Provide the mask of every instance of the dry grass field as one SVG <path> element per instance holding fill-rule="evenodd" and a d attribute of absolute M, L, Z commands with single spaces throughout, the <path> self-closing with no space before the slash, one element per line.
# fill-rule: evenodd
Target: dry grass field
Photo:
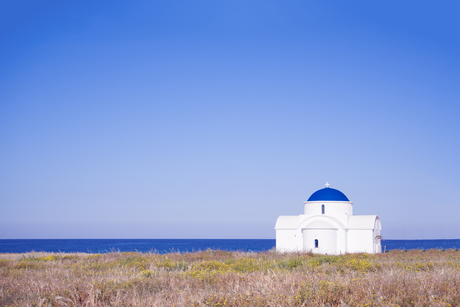
<path fill-rule="evenodd" d="M 317 255 L 305 253 L 277 253 L 273 251 L 262 253 L 210 251 L 203 252 L 159 254 L 147 253 L 68 254 L 55 253 L 0 254 L 0 306 L 7 306 L 460 306 L 460 250 L 431 250 L 393 251 L 380 255 L 354 254 L 337 256 Z"/>

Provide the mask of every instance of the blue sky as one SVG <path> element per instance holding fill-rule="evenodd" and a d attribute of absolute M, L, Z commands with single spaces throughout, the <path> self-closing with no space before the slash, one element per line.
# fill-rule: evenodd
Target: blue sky
<path fill-rule="evenodd" d="M 302 214 L 304 201 L 327 182 L 344 193 L 354 202 L 354 214 L 378 214 L 382 220 L 383 236 L 388 239 L 460 238 L 460 161 L 460 3 L 454 1 L 147 1 L 5 1 L 0 4 L 0 238 L 275 238 L 274 224 L 278 216 Z"/>

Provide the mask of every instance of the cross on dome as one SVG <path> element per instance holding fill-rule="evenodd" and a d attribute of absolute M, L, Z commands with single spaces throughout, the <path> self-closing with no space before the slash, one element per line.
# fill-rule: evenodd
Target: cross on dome
<path fill-rule="evenodd" d="M 326 188 L 329 188 L 330 184 L 328 182 L 325 184 Z"/>

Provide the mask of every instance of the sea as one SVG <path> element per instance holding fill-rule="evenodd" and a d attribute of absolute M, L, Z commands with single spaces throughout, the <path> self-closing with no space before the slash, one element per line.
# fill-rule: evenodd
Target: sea
<path fill-rule="evenodd" d="M 35 251 L 35 252 L 72 253 L 76 252 L 87 253 L 130 252 L 156 253 L 160 254 L 171 253 L 181 253 L 208 250 L 240 251 L 247 252 L 262 252 L 271 250 L 275 248 L 276 243 L 275 239 L 0 239 L 0 253 L 25 253 Z M 397 249 L 404 250 L 419 249 L 423 250 L 430 249 L 456 249 L 460 248 L 460 239 L 436 240 L 382 240 L 382 251 L 388 251 Z"/>

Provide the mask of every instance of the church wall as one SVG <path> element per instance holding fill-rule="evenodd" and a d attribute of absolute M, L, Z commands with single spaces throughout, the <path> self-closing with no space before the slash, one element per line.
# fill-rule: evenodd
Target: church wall
<path fill-rule="evenodd" d="M 380 220 L 377 216 L 377 218 L 375 222 L 373 233 L 374 243 L 374 247 L 373 249 L 375 253 L 380 253 L 382 252 L 381 241 L 381 225 Z"/>
<path fill-rule="evenodd" d="M 347 246 L 346 237 L 347 233 L 345 229 L 339 228 L 337 232 L 337 254 L 345 254 L 347 250 L 346 248 Z"/>
<path fill-rule="evenodd" d="M 337 229 L 330 229 L 308 228 L 303 230 L 303 243 L 304 251 L 312 251 L 313 253 L 330 254 L 337 254 Z"/>
<path fill-rule="evenodd" d="M 375 228 L 373 232 L 374 244 L 373 249 L 375 253 L 381 253 L 382 251 L 381 241 L 380 236 L 380 231 L 377 231 Z"/>
<path fill-rule="evenodd" d="M 319 215 L 311 216 L 301 215 L 300 224 L 299 228 L 301 229 L 303 238 L 303 247 L 304 251 L 311 251 L 315 253 L 342 254 L 346 252 L 346 232 L 344 226 L 337 222 L 338 218 L 327 215 Z M 315 246 L 315 240 L 319 241 L 318 247 Z"/>
<path fill-rule="evenodd" d="M 348 239 L 347 237 L 348 245 L 348 252 L 351 253 L 361 253 L 359 252 L 374 253 L 374 244 L 373 231 L 372 229 L 366 230 L 357 230 L 349 229 L 348 232 Z"/>
<path fill-rule="evenodd" d="M 276 250 L 281 252 L 286 251 L 302 251 L 302 236 L 301 232 L 297 229 L 288 229 L 286 230 L 276 230 Z"/>

